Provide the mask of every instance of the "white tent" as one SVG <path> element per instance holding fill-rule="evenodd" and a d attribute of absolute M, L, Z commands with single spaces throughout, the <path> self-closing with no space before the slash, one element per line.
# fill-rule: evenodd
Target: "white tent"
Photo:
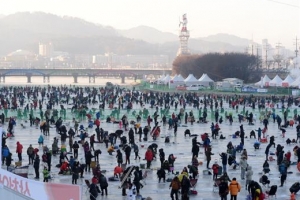
<path fill-rule="evenodd" d="M 282 86 L 282 80 L 277 74 L 269 83 L 270 86 Z"/>
<path fill-rule="evenodd" d="M 185 84 L 184 82 L 184 78 L 180 75 L 175 75 L 172 80 L 169 81 L 169 88 L 175 88 L 176 86 Z"/>
<path fill-rule="evenodd" d="M 168 75 L 162 80 L 164 83 L 169 83 L 169 82 L 172 78 Z"/>
<path fill-rule="evenodd" d="M 300 85 L 300 77 L 298 77 L 294 82 L 290 84 L 290 86 L 299 87 Z"/>
<path fill-rule="evenodd" d="M 163 75 L 157 80 L 159 81 L 163 81 L 163 79 L 167 76 Z"/>
<path fill-rule="evenodd" d="M 271 80 L 266 74 L 264 77 L 262 77 L 260 81 L 254 84 L 257 86 L 261 86 L 261 87 L 265 86 L 269 86 L 269 84 Z"/>
<path fill-rule="evenodd" d="M 199 80 L 199 83 L 205 86 L 209 86 L 209 84 L 214 82 L 207 74 L 203 74 L 198 80 Z"/>
<path fill-rule="evenodd" d="M 195 84 L 199 84 L 199 81 L 195 78 L 193 74 L 189 74 L 189 75 L 184 81 L 187 86 L 190 86 Z"/>
<path fill-rule="evenodd" d="M 289 87 L 291 83 L 295 82 L 294 81 L 294 80 L 289 74 L 282 82 L 282 86 L 285 87 Z"/>

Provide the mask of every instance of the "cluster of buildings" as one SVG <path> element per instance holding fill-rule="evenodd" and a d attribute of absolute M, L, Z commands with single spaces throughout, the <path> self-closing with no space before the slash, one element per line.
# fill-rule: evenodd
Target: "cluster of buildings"
<path fill-rule="evenodd" d="M 112 53 L 106 53 L 102 55 L 76 54 L 71 54 L 67 52 L 54 51 L 54 45 L 50 42 L 48 43 L 39 43 L 38 48 L 38 53 L 31 52 L 26 50 L 17 50 L 8 54 L 4 56 L 0 57 L 0 68 L 68 68 L 66 67 L 75 68 L 132 68 L 150 68 L 152 69 L 157 68 L 161 69 L 163 68 L 167 69 L 171 68 L 169 58 L 169 56 L 165 55 L 119 55 Z"/>

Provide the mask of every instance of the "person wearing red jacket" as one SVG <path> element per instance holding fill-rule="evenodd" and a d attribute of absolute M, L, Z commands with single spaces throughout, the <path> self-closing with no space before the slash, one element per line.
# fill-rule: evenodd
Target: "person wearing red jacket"
<path fill-rule="evenodd" d="M 219 168 L 219 164 L 218 166 L 217 162 L 216 160 L 212 167 L 213 173 L 213 180 L 217 179 Z"/>
<path fill-rule="evenodd" d="M 288 162 L 290 162 L 291 156 L 291 152 L 289 150 L 285 155 L 286 158 Z"/>
<path fill-rule="evenodd" d="M 20 143 L 19 141 L 15 144 L 17 144 L 16 151 L 17 155 L 18 153 L 19 162 L 23 161 L 22 160 L 22 151 L 23 147 Z"/>
<path fill-rule="evenodd" d="M 149 169 L 151 165 L 151 163 L 153 159 L 153 153 L 151 149 L 147 149 L 146 153 L 145 154 L 145 158 L 147 162 L 147 169 Z"/>
<path fill-rule="evenodd" d="M 96 119 L 95 122 L 94 122 L 97 127 L 100 127 L 100 120 L 98 119 Z"/>

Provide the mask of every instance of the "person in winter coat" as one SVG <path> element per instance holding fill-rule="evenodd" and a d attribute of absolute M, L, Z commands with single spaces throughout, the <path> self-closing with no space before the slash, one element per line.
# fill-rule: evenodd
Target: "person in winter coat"
<path fill-rule="evenodd" d="M 8 145 L 4 145 L 2 148 L 2 163 L 4 163 L 5 159 L 8 157 L 10 152 L 8 147 L 6 146 Z"/>
<path fill-rule="evenodd" d="M 228 188 L 228 184 L 227 181 L 226 183 L 224 179 L 219 180 L 221 181 L 219 185 L 219 194 L 221 198 L 221 200 L 227 200 L 227 196 L 229 192 Z"/>
<path fill-rule="evenodd" d="M 205 152 L 207 163 L 206 167 L 207 165 L 207 169 L 211 169 L 209 167 L 209 164 L 211 160 L 211 155 L 215 155 L 211 152 L 211 147 L 208 147 L 206 151 Z"/>
<path fill-rule="evenodd" d="M 244 156 L 242 156 L 240 160 L 240 163 L 239 164 L 241 168 L 241 179 L 244 180 L 245 178 L 245 174 L 247 167 L 248 164 L 247 163 L 246 157 Z"/>
<path fill-rule="evenodd" d="M 250 166 L 247 167 L 246 176 L 246 189 L 247 187 L 250 183 L 252 180 L 252 176 L 253 174 L 252 167 Z"/>
<path fill-rule="evenodd" d="M 236 181 L 236 178 L 233 178 L 231 182 L 228 187 L 229 191 L 230 191 L 231 199 L 232 200 L 237 200 L 237 196 L 241 189 L 241 185 Z"/>
<path fill-rule="evenodd" d="M 191 186 L 189 178 L 187 176 L 183 176 L 181 182 L 181 190 L 182 198 L 180 199 L 184 200 L 188 200 L 189 198 L 188 196 L 190 189 Z"/>
<path fill-rule="evenodd" d="M 171 191 L 170 196 L 172 200 L 174 200 L 174 193 L 175 195 L 175 200 L 178 200 L 178 192 L 181 186 L 181 184 L 177 176 L 176 175 L 170 184 Z"/>
<path fill-rule="evenodd" d="M 102 174 L 101 173 L 99 180 L 99 182 L 102 193 L 101 195 L 103 196 L 104 195 L 104 191 L 106 196 L 107 196 L 107 191 L 108 185 L 107 178 Z"/>
<path fill-rule="evenodd" d="M 23 161 L 22 160 L 22 151 L 23 147 L 20 143 L 19 140 L 16 144 L 17 144 L 16 151 L 16 152 L 18 155 L 19 162 Z"/>
<path fill-rule="evenodd" d="M 131 148 L 129 145 L 125 145 L 124 149 L 125 153 L 125 155 L 126 159 L 125 164 L 130 164 L 130 160 Z"/>
<path fill-rule="evenodd" d="M 77 184 L 77 179 L 78 181 L 80 169 L 79 162 L 76 162 L 73 167 L 72 170 L 72 184 Z"/>
<path fill-rule="evenodd" d="M 159 178 L 159 184 L 161 180 L 162 178 L 164 183 L 165 183 L 166 173 L 164 169 L 162 168 L 160 168 L 157 172 L 158 180 Z"/>
<path fill-rule="evenodd" d="M 6 161 L 7 171 L 8 169 L 11 164 L 13 159 L 12 158 L 12 153 L 9 153 L 7 157 L 6 156 Z"/>
<path fill-rule="evenodd" d="M 40 135 L 38 139 L 38 143 L 39 145 L 43 145 L 44 143 L 44 139 L 43 135 Z"/>
<path fill-rule="evenodd" d="M 281 163 L 279 166 L 279 171 L 281 175 L 280 179 L 281 183 L 280 187 L 283 187 L 283 185 L 287 177 L 287 169 L 284 163 Z"/>
<path fill-rule="evenodd" d="M 123 157 L 121 152 L 118 148 L 117 153 L 117 155 L 116 155 L 118 166 L 120 167 L 123 162 Z"/>
<path fill-rule="evenodd" d="M 140 188 L 144 186 L 139 182 L 142 180 L 141 172 L 142 173 L 139 169 L 139 167 L 136 167 L 134 172 L 134 176 L 133 183 L 134 184 L 136 188 L 137 194 L 140 194 Z"/>
<path fill-rule="evenodd" d="M 97 185 L 98 181 L 97 179 L 93 179 L 93 180 L 90 186 L 89 190 L 90 196 L 90 200 L 96 200 L 98 196 L 98 193 L 100 193 L 100 190 L 98 186 Z"/>
<path fill-rule="evenodd" d="M 247 189 L 249 194 L 251 195 L 252 199 L 255 199 L 256 191 L 258 188 L 261 192 L 262 190 L 262 189 L 258 182 L 252 180 L 251 182 L 250 180 L 250 182 Z"/>
<path fill-rule="evenodd" d="M 91 169 L 90 165 L 93 157 L 94 157 L 91 152 L 89 149 L 85 155 L 85 172 L 87 172 L 87 169 L 89 173 L 90 171 L 90 167 Z"/>
<path fill-rule="evenodd" d="M 259 126 L 258 130 L 254 130 L 257 131 L 258 139 L 260 142 L 262 131 L 262 130 Z"/>
<path fill-rule="evenodd" d="M 174 174 L 174 163 L 176 159 L 176 157 L 172 154 L 170 154 L 168 158 L 169 166 L 169 172 L 173 172 L 171 173 Z"/>
<path fill-rule="evenodd" d="M 226 172 L 227 169 L 226 168 L 228 162 L 228 158 L 226 153 L 224 152 L 220 154 L 222 162 L 223 172 Z"/>
<path fill-rule="evenodd" d="M 137 144 L 133 143 L 132 146 L 133 149 L 135 154 L 135 159 L 133 160 L 137 160 L 138 157 L 140 160 L 139 152 L 139 148 Z"/>
<path fill-rule="evenodd" d="M 47 167 L 44 167 L 43 174 L 43 178 L 44 176 L 43 182 L 48 182 L 49 176 L 50 178 L 49 171 L 48 172 Z"/>
<path fill-rule="evenodd" d="M 165 154 L 163 148 L 159 149 L 159 156 L 161 164 L 161 167 L 163 167 L 163 164 L 165 160 Z"/>
<path fill-rule="evenodd" d="M 76 140 L 72 146 L 73 151 L 74 150 L 73 154 L 74 152 L 74 158 L 76 159 L 78 156 L 78 152 L 79 146 Z"/>
<path fill-rule="evenodd" d="M 292 193 L 296 194 L 300 189 L 300 183 L 299 182 L 295 182 L 290 188 L 289 190 L 291 193 L 292 195 Z"/>
<path fill-rule="evenodd" d="M 35 170 L 35 176 L 36 174 L 35 179 L 39 179 L 39 172 L 40 160 L 39 155 L 36 155 L 35 158 L 33 166 Z"/>
<path fill-rule="evenodd" d="M 216 180 L 218 175 L 219 170 L 219 166 L 216 160 L 215 162 L 212 166 L 213 174 L 213 180 Z"/>
<path fill-rule="evenodd" d="M 198 168 L 193 165 L 188 165 L 189 173 L 193 173 L 192 174 L 193 179 L 195 179 L 198 174 Z"/>
<path fill-rule="evenodd" d="M 27 150 L 27 153 L 29 161 L 29 165 L 32 164 L 33 164 L 34 156 L 34 149 L 31 144 L 30 145 Z"/>
<path fill-rule="evenodd" d="M 152 150 L 148 148 L 145 154 L 145 158 L 147 162 L 147 169 L 150 169 L 151 163 L 153 159 L 154 156 Z"/>

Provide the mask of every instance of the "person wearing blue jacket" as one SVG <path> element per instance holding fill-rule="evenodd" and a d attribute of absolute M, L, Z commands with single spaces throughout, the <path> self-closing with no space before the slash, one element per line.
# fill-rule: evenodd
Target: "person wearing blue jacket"
<path fill-rule="evenodd" d="M 282 187 L 287 177 L 287 168 L 285 164 L 283 163 L 282 162 L 279 166 L 279 171 L 281 175 L 280 179 L 281 183 L 280 187 Z"/>
<path fill-rule="evenodd" d="M 2 164 L 4 164 L 4 162 L 9 155 L 10 152 L 8 147 L 6 146 L 8 145 L 6 145 L 2 147 Z"/>

